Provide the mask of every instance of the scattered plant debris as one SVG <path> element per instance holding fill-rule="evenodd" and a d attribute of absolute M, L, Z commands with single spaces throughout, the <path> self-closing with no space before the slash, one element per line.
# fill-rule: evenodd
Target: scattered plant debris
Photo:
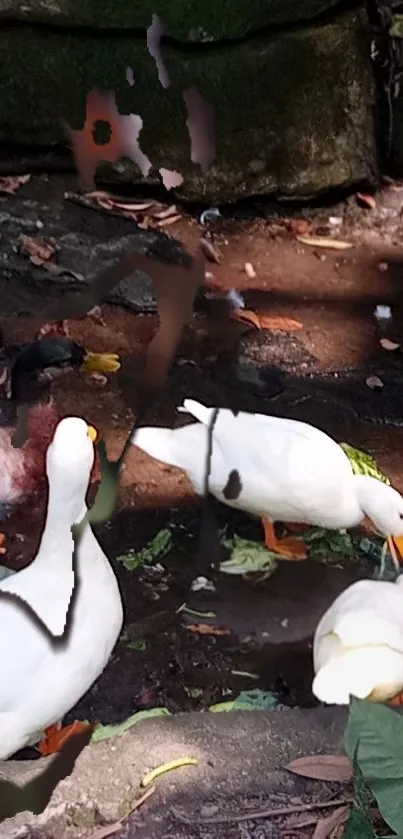
<path fill-rule="evenodd" d="M 272 691 L 265 691 L 258 689 L 254 689 L 249 691 L 242 691 L 235 699 L 222 702 L 210 706 L 209 711 L 214 713 L 221 712 L 226 712 L 239 710 L 258 711 L 279 709 L 281 706 L 277 697 Z"/>
<path fill-rule="evenodd" d="M 14 194 L 20 186 L 29 182 L 31 177 L 30 173 L 25 175 L 0 177 L 0 193 L 9 194 Z"/>
<path fill-rule="evenodd" d="M 47 242 L 40 237 L 32 237 L 24 234 L 20 234 L 19 239 L 21 243 L 22 250 L 29 254 L 30 260 L 35 266 L 40 266 L 49 261 L 54 254 L 56 250 L 55 246 Z"/>
<path fill-rule="evenodd" d="M 154 782 L 157 778 L 166 773 L 184 766 L 195 765 L 199 764 L 195 758 L 186 756 L 187 757 L 178 758 L 160 765 L 146 774 L 142 779 L 141 784 L 142 788 L 148 786 Z"/>
<path fill-rule="evenodd" d="M 223 546 L 231 551 L 230 558 L 220 563 L 219 570 L 223 573 L 231 575 L 241 575 L 257 573 L 263 573 L 268 576 L 272 574 L 276 569 L 278 564 L 278 557 L 274 552 L 270 551 L 261 543 L 246 539 L 241 538 L 235 535 L 232 539 L 223 540 Z"/>
<path fill-rule="evenodd" d="M 359 193 L 356 194 L 357 203 L 360 205 L 372 210 L 376 208 L 376 200 L 374 196 L 370 194 Z"/>
<path fill-rule="evenodd" d="M 381 338 L 380 343 L 381 347 L 387 351 L 395 351 L 399 349 L 401 345 L 400 344 L 390 340 L 386 338 Z"/>
<path fill-rule="evenodd" d="M 158 532 L 154 538 L 148 542 L 146 546 L 138 551 L 131 550 L 126 553 L 116 557 L 116 561 L 121 562 L 127 571 L 131 571 L 144 565 L 153 563 L 159 558 L 167 554 L 172 547 L 172 531 L 168 528 L 164 528 Z"/>
<path fill-rule="evenodd" d="M 297 235 L 296 238 L 302 244 L 311 246 L 337 250 L 345 250 L 354 247 L 353 243 L 335 239 L 330 237 Z"/>
<path fill-rule="evenodd" d="M 134 713 L 121 723 L 106 725 L 96 724 L 91 740 L 94 742 L 98 742 L 102 740 L 107 740 L 117 736 L 119 736 L 134 725 L 143 720 L 153 717 L 170 715 L 170 711 L 166 708 L 162 707 L 150 708 L 152 709 L 142 710 Z"/>
<path fill-rule="evenodd" d="M 231 634 L 230 630 L 226 628 L 222 628 L 207 624 L 197 623 L 198 624 L 192 624 L 186 625 L 187 629 L 193 632 L 201 635 L 220 636 L 226 636 Z"/>
<path fill-rule="evenodd" d="M 297 758 L 287 765 L 286 769 L 295 774 L 308 778 L 326 781 L 338 781 L 343 782 L 352 780 L 353 775 L 353 771 L 350 759 L 344 755 L 338 755 L 318 754 Z"/>
<path fill-rule="evenodd" d="M 304 533 L 303 539 L 309 548 L 309 556 L 314 559 L 322 560 L 331 560 L 332 556 L 338 556 L 351 559 L 354 555 L 353 544 L 350 534 L 345 530 L 331 530 L 319 528 L 313 528 Z"/>

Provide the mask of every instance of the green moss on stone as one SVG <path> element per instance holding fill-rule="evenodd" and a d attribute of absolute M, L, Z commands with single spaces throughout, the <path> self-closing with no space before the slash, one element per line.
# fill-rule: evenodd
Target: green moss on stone
<path fill-rule="evenodd" d="M 301 28 L 237 45 L 225 46 L 212 52 L 182 52 L 166 47 L 164 54 L 172 85 L 164 91 L 158 81 L 155 64 L 142 40 L 115 37 L 103 38 L 45 33 L 15 28 L 8 31 L 7 38 L 0 39 L 0 77 L 8 81 L 0 90 L 0 140 L 46 144 L 63 140 L 62 119 L 77 129 L 83 125 L 86 94 L 94 87 L 116 90 L 120 113 L 140 113 L 144 123 L 139 142 L 157 170 L 161 166 L 180 170 L 186 179 L 183 189 L 185 196 L 227 200 L 245 195 L 272 192 L 285 196 L 308 196 L 322 190 L 373 177 L 376 166 L 373 144 L 372 81 L 365 13 L 349 12 L 331 24 Z M 205 176 L 189 159 L 190 147 L 182 91 L 194 85 L 214 109 L 217 158 Z M 131 88 L 124 79 L 127 65 L 133 68 L 136 84 Z M 126 167 L 126 173 L 138 179 L 134 165 Z"/>

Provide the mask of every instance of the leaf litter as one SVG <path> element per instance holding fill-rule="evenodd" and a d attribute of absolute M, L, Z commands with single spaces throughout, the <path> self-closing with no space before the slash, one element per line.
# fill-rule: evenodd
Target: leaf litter
<path fill-rule="evenodd" d="M 29 182 L 31 177 L 30 173 L 25 175 L 13 176 L 5 176 L 0 177 L 0 193 L 8 194 L 13 195 L 19 188 L 19 187 Z"/>

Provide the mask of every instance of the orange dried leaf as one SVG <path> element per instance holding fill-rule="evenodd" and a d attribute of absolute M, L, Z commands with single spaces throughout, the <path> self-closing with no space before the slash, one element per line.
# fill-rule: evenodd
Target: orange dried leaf
<path fill-rule="evenodd" d="M 343 782 L 351 780 L 352 776 L 352 768 L 351 763 L 348 757 L 340 755 L 321 755 L 319 754 L 298 758 L 292 761 L 286 767 L 287 770 L 295 774 L 308 778 L 326 781 L 336 781 Z"/>
<path fill-rule="evenodd" d="M 37 266 L 41 266 L 50 259 L 55 252 L 55 247 L 44 241 L 41 237 L 36 238 L 22 234 L 18 237 L 23 250 L 29 254 L 31 263 Z"/>
<path fill-rule="evenodd" d="M 361 193 L 357 193 L 356 196 L 358 203 L 362 205 L 368 209 L 375 209 L 376 205 L 376 201 L 373 195 Z"/>
<path fill-rule="evenodd" d="M 401 346 L 400 344 L 390 340 L 386 338 L 382 338 L 380 341 L 380 346 L 381 344 L 382 348 L 388 351 L 393 351 L 397 350 Z"/>
<path fill-rule="evenodd" d="M 350 806 L 346 805 L 336 809 L 335 811 L 328 816 L 318 820 L 312 839 L 328 839 L 328 837 L 333 837 L 335 830 L 345 823 L 349 816 L 350 810 Z"/>
<path fill-rule="evenodd" d="M 31 175 L 26 173 L 26 175 L 14 176 L 10 176 L 0 177 L 0 193 L 10 194 L 14 194 L 18 188 L 22 185 L 30 181 Z"/>
<path fill-rule="evenodd" d="M 181 216 L 182 215 L 178 214 L 161 220 L 157 222 L 157 226 L 161 228 L 172 225 L 181 219 Z"/>
<path fill-rule="evenodd" d="M 201 623 L 196 624 L 192 624 L 186 625 L 186 628 L 195 633 L 203 635 L 223 636 L 231 634 L 230 630 L 225 628 L 221 628 L 214 626 Z"/>
<path fill-rule="evenodd" d="M 269 330 L 279 330 L 287 332 L 293 332 L 303 330 L 303 324 L 295 319 L 286 317 L 265 315 L 258 315 L 261 328 Z"/>

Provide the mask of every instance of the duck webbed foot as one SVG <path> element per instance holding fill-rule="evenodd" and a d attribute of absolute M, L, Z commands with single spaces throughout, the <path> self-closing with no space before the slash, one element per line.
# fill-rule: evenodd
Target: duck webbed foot
<path fill-rule="evenodd" d="M 278 539 L 275 532 L 273 523 L 266 518 L 262 518 L 262 523 L 264 531 L 264 541 L 265 547 L 274 552 L 284 559 L 301 560 L 307 558 L 307 550 L 305 544 L 300 539 L 290 538 Z"/>
<path fill-rule="evenodd" d="M 75 721 L 72 723 L 63 727 L 60 722 L 50 726 L 45 730 L 43 739 L 36 745 L 36 749 L 42 756 L 46 756 L 54 754 L 59 751 L 69 738 L 90 727 L 93 728 L 89 723 L 80 721 Z"/>

